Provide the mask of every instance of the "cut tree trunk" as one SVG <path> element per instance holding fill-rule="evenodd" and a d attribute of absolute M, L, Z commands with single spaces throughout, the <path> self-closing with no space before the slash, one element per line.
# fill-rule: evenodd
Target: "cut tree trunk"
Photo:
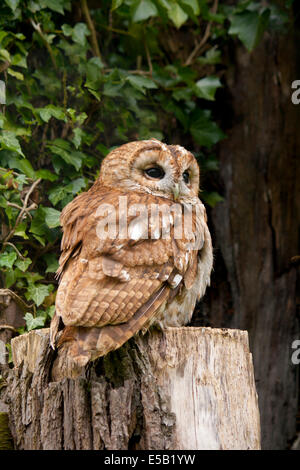
<path fill-rule="evenodd" d="M 12 339 L 12 353 L 15 366 L 8 379 L 6 397 L 9 407 L 10 425 L 16 449 L 105 449 L 109 450 L 142 449 L 150 450 L 179 449 L 185 450 L 206 449 L 260 449 L 260 422 L 252 359 L 248 343 L 248 335 L 246 331 L 188 327 L 184 328 L 172 328 L 162 331 L 153 329 L 144 336 L 136 336 L 119 349 L 87 366 L 76 379 L 64 378 L 57 382 L 51 380 L 51 368 L 56 355 L 49 347 L 49 329 L 37 330 Z"/>

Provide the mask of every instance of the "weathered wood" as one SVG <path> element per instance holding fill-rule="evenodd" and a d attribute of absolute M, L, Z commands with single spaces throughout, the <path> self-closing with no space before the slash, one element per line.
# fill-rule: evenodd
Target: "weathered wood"
<path fill-rule="evenodd" d="M 75 379 L 65 378 L 57 382 L 51 381 L 51 368 L 56 354 L 49 348 L 49 329 L 37 330 L 12 339 L 12 353 L 15 366 L 9 378 L 6 396 L 9 406 L 11 429 L 17 449 L 148 449 L 260 449 L 260 428 L 258 404 L 253 371 L 252 356 L 249 351 L 247 331 L 187 327 L 189 328 L 172 328 L 162 331 L 153 329 L 145 335 L 135 337 L 121 348 L 83 369 L 80 376 Z"/>

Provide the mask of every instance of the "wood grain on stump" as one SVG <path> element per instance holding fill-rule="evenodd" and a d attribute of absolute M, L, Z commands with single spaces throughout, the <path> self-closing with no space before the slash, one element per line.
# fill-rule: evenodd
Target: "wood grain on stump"
<path fill-rule="evenodd" d="M 183 328 L 172 328 L 162 331 L 152 330 L 144 336 L 137 336 L 122 347 L 84 368 L 76 379 L 66 378 L 56 382 L 51 379 L 51 368 L 56 355 L 49 347 L 49 329 L 36 330 L 12 340 L 12 352 L 15 366 L 11 373 L 6 395 L 9 406 L 10 424 L 16 449 L 106 449 L 110 450 L 141 449 L 153 450 L 176 449 L 260 449 L 260 423 L 253 369 L 252 356 L 249 351 L 248 336 L 246 331 L 187 327 Z"/>

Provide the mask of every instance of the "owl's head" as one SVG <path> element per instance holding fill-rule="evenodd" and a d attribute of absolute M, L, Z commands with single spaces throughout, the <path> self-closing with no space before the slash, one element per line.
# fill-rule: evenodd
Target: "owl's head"
<path fill-rule="evenodd" d="M 199 186 L 199 167 L 195 158 L 189 151 L 178 145 L 167 145 L 155 139 L 138 141 L 125 144 L 109 153 L 102 163 L 100 174 L 100 183 L 106 187 L 146 192 L 159 196 L 174 200 L 181 199 L 193 198 L 198 196 Z"/>

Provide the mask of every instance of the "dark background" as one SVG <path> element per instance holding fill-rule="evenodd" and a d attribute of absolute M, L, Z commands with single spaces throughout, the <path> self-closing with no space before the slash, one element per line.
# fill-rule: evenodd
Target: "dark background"
<path fill-rule="evenodd" d="M 219 146 L 220 171 L 207 179 L 206 183 L 218 189 L 225 199 L 209 212 L 209 220 L 214 242 L 215 264 L 211 287 L 194 320 L 195 324 L 204 324 L 215 327 L 228 327 L 248 330 L 258 392 L 262 431 L 262 444 L 265 449 L 288 449 L 300 430 L 299 407 L 299 365 L 293 365 L 291 361 L 293 340 L 300 338 L 299 327 L 299 264 L 299 235 L 300 209 L 299 200 L 300 107 L 291 103 L 291 82 L 300 78 L 299 19 L 299 4 L 295 9 L 295 25 L 290 25 L 287 36 L 265 35 L 261 43 L 250 56 L 241 46 L 227 52 L 233 67 L 228 68 L 225 77 L 227 85 L 221 110 L 222 124 L 228 136 Z"/>

